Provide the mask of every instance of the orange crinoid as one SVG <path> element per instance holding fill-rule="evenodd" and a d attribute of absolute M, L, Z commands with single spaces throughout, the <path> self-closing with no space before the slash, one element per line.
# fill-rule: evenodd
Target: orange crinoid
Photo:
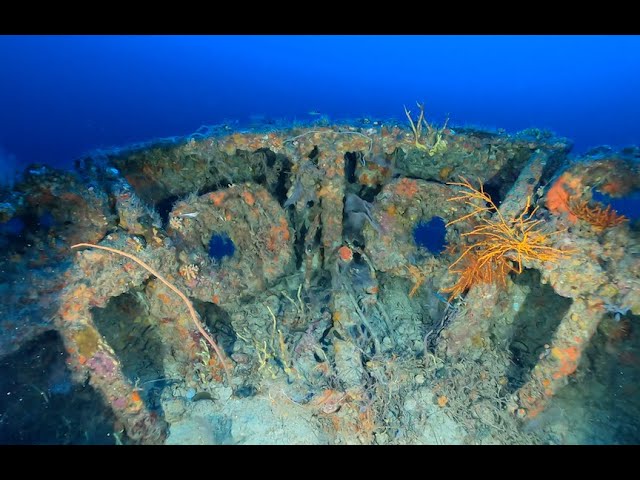
<path fill-rule="evenodd" d="M 485 192 L 482 182 L 477 190 L 462 176 L 462 183 L 448 183 L 452 185 L 464 188 L 460 195 L 449 199 L 451 201 L 460 201 L 473 208 L 470 213 L 448 223 L 447 227 L 472 217 L 476 217 L 478 224 L 469 232 L 461 235 L 473 241 L 449 268 L 452 272 L 460 274 L 457 284 L 443 291 L 451 293 L 452 298 L 459 295 L 477 283 L 491 283 L 499 281 L 504 282 L 507 274 L 511 271 L 518 273 L 522 273 L 522 262 L 533 260 L 555 262 L 568 252 L 549 246 L 549 237 L 554 233 L 547 233 L 538 227 L 542 220 L 533 220 L 537 207 L 530 211 L 532 205 L 529 197 L 522 212 L 516 218 L 505 218 L 494 203 L 489 194 Z M 453 268 L 460 263 L 458 269 Z"/>

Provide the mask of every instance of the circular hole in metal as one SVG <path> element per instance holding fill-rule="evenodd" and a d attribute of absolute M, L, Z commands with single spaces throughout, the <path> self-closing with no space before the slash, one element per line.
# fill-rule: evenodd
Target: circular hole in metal
<path fill-rule="evenodd" d="M 414 241 L 419 246 L 426 249 L 433 254 L 436 255 L 440 254 L 446 247 L 447 243 L 445 239 L 446 233 L 445 221 L 440 217 L 434 215 L 428 222 L 422 221 L 415 226 L 413 233 Z"/>
<path fill-rule="evenodd" d="M 215 260 L 220 261 L 227 257 L 232 257 L 235 251 L 235 246 L 233 242 L 227 234 L 214 232 L 210 239 L 208 247 L 208 252 L 211 258 Z"/>

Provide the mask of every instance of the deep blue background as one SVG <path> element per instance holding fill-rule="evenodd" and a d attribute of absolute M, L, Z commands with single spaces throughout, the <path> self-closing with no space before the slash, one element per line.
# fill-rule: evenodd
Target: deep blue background
<path fill-rule="evenodd" d="M 640 143 L 640 36 L 202 36 L 0 36 L 0 159 L 6 171 L 10 158 L 22 166 L 33 161 L 68 166 L 74 158 L 93 148 L 115 146 L 158 137 L 190 134 L 203 124 L 215 124 L 232 118 L 246 123 L 251 115 L 308 119 L 307 111 L 317 110 L 333 118 L 367 116 L 403 118 L 402 104 L 415 107 L 415 100 L 426 100 L 428 118 L 441 123 L 448 112 L 453 126 L 469 124 L 506 129 L 511 132 L 529 127 L 548 128 L 575 141 L 577 152 L 601 144 L 618 145 Z"/>

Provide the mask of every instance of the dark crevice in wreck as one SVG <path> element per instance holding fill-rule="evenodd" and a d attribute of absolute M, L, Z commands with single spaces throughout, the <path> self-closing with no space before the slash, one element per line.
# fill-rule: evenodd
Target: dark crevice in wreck
<path fill-rule="evenodd" d="M 305 257 L 305 242 L 307 231 L 307 227 L 303 224 L 296 233 L 294 242 L 295 264 L 297 270 L 301 268 Z"/>
<path fill-rule="evenodd" d="M 364 186 L 360 189 L 359 196 L 364 200 L 368 202 L 374 202 L 375 198 L 382 190 L 384 186 L 383 184 L 373 186 Z"/>
<path fill-rule="evenodd" d="M 525 383 L 530 372 L 543 356 L 549 354 L 548 347 L 551 343 L 552 336 L 571 305 L 573 300 L 558 296 L 550 286 L 540 282 L 540 273 L 536 270 L 525 270 L 522 274 L 512 277 L 515 285 L 528 286 L 530 290 L 522 304 L 518 306 L 518 312 L 514 319 L 514 332 L 509 347 L 511 354 L 512 363 L 507 375 L 510 390 L 515 391 Z"/>
<path fill-rule="evenodd" d="M 155 205 L 156 210 L 160 216 L 163 225 L 167 226 L 169 215 L 175 204 L 181 197 L 173 195 L 163 199 Z"/>
<path fill-rule="evenodd" d="M 216 305 L 211 303 L 207 303 L 195 300 L 194 306 L 200 315 L 203 322 L 216 340 L 219 346 L 224 350 L 227 355 L 231 355 L 234 350 L 234 345 L 237 339 L 237 335 L 233 329 L 230 316 L 228 312 Z"/>
<path fill-rule="evenodd" d="M 345 178 L 348 183 L 352 184 L 356 183 L 356 169 L 358 161 L 361 161 L 362 156 L 355 152 L 347 152 L 345 155 Z"/>
<path fill-rule="evenodd" d="M 279 162 L 280 167 L 277 175 L 276 184 L 273 186 L 269 186 L 271 192 L 280 204 L 281 206 L 284 205 L 287 200 L 287 195 L 290 184 L 291 170 L 292 165 L 289 159 L 283 155 L 279 154 L 274 156 Z M 267 181 L 261 182 L 259 178 L 255 181 L 259 184 L 263 184 Z"/>
<path fill-rule="evenodd" d="M 160 396 L 163 387 L 167 385 L 163 363 L 163 359 L 167 354 L 167 349 L 161 338 L 155 319 L 150 313 L 147 299 L 143 290 L 137 290 L 119 295 L 110 299 L 105 308 L 93 308 L 93 318 L 97 329 L 113 349 L 121 363 L 123 372 L 132 385 L 141 387 L 140 395 L 143 402 L 153 411 L 161 411 Z"/>
<path fill-rule="evenodd" d="M 607 315 L 601 322 L 590 344 L 584 351 L 579 370 L 569 380 L 567 387 L 559 392 L 550 404 L 548 416 L 564 413 L 575 406 L 581 408 L 584 416 L 588 418 L 589 429 L 581 433 L 580 443 L 601 444 L 638 444 L 640 440 L 640 355 L 640 331 L 637 327 L 640 317 L 628 313 L 616 320 L 615 315 Z"/>

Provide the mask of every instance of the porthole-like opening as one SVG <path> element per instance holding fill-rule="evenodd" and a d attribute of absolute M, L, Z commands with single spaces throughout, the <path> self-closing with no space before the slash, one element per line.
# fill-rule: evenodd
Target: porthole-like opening
<path fill-rule="evenodd" d="M 445 221 L 441 217 L 435 216 L 427 222 L 423 221 L 417 224 L 413 232 L 414 241 L 418 246 L 426 249 L 431 253 L 438 256 L 446 247 L 447 243 L 445 239 L 446 233 Z"/>
<path fill-rule="evenodd" d="M 209 241 L 208 250 L 209 256 L 216 261 L 222 261 L 226 257 L 232 257 L 235 251 L 235 245 L 226 233 L 213 233 Z"/>

